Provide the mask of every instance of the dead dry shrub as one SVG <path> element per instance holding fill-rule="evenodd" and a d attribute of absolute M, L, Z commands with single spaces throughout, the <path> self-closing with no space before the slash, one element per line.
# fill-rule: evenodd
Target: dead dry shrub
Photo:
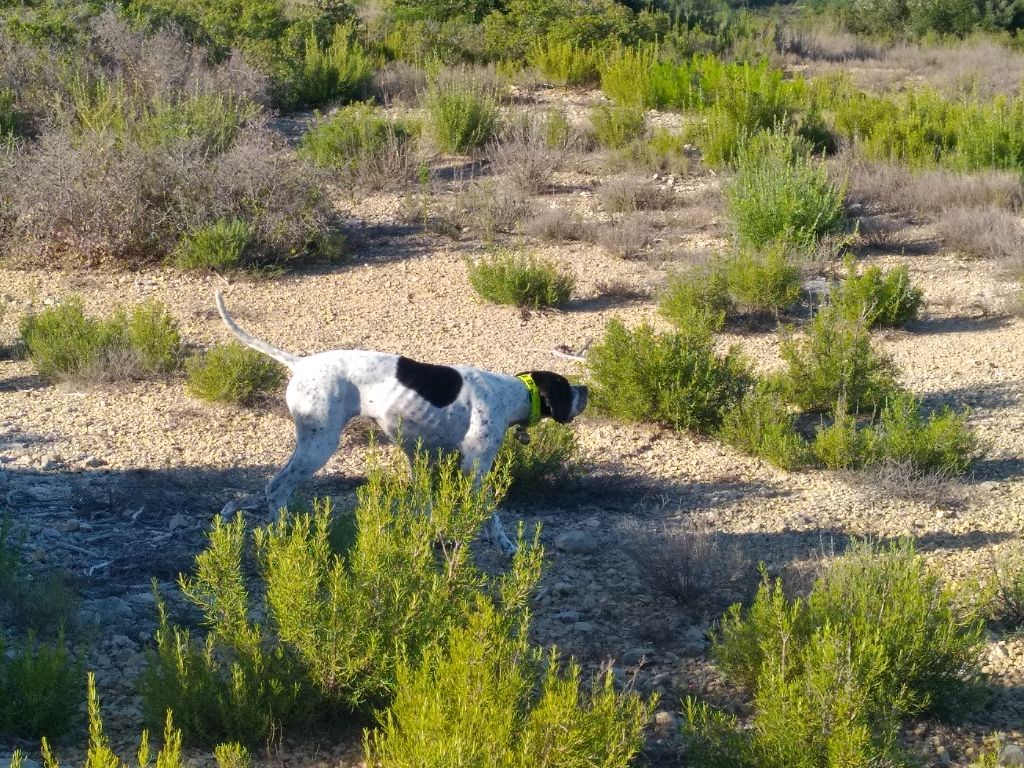
<path fill-rule="evenodd" d="M 532 216 L 524 223 L 524 230 L 527 235 L 549 242 L 558 242 L 577 241 L 583 239 L 585 232 L 584 224 L 580 215 L 563 208 L 555 207 L 543 207 L 533 211 Z"/>
<path fill-rule="evenodd" d="M 611 254 L 627 259 L 640 256 L 654 240 L 656 235 L 653 225 L 641 215 L 632 214 L 618 220 L 595 225 L 589 229 L 588 238 Z"/>
<path fill-rule="evenodd" d="M 675 197 L 672 189 L 663 187 L 657 181 L 631 176 L 625 176 L 611 179 L 601 184 L 596 193 L 597 197 L 605 211 L 612 213 L 627 213 L 645 210 L 665 210 L 673 204 Z"/>
<path fill-rule="evenodd" d="M 958 508 L 967 501 L 967 489 L 962 480 L 951 472 L 939 471 L 921 472 L 912 462 L 892 459 L 887 459 L 876 465 L 847 475 L 850 481 L 861 488 L 871 500 L 880 501 L 896 499 L 915 502 L 936 509 Z"/>
<path fill-rule="evenodd" d="M 373 86 L 373 93 L 387 106 L 398 104 L 406 106 L 413 106 L 419 101 L 427 86 L 427 75 L 423 69 L 402 60 L 395 60 L 387 63 L 374 75 Z"/>
<path fill-rule="evenodd" d="M 476 231 L 486 240 L 492 240 L 497 233 L 512 233 L 517 230 L 529 211 L 529 202 L 527 197 L 513 185 L 492 179 L 474 179 L 465 185 L 442 215 L 459 229 Z"/>
<path fill-rule="evenodd" d="M 1018 215 L 996 207 L 982 208 L 953 207 L 943 211 L 937 225 L 938 231 L 946 247 L 970 256 L 995 259 L 1004 262 L 1009 269 L 1014 269 L 1014 264 L 1021 265 L 1024 251 L 1024 228 Z"/>
<path fill-rule="evenodd" d="M 713 602 L 722 591 L 732 589 L 749 574 L 749 563 L 738 547 L 725 545 L 716 531 L 688 520 L 675 526 L 665 525 L 652 529 L 642 525 L 636 520 L 630 520 L 622 527 L 623 548 L 635 564 L 641 579 L 650 591 L 668 595 L 682 605 Z"/>
<path fill-rule="evenodd" d="M 505 179 L 524 194 L 537 194 L 546 190 L 561 161 L 564 151 L 549 144 L 546 128 L 544 124 L 524 116 L 517 120 L 513 120 L 500 139 L 489 144 L 486 150 L 486 157 L 493 171 Z"/>
<path fill-rule="evenodd" d="M 910 211 L 927 214 L 938 213 L 950 207 L 969 208 L 998 208 L 1017 210 L 1024 204 L 1024 184 L 1019 174 L 1010 171 L 988 170 L 973 172 L 958 172 L 945 169 L 914 170 L 890 163 L 855 159 L 852 152 L 838 161 L 833 166 L 836 176 L 847 179 L 847 200 L 871 209 L 880 208 L 891 211 Z"/>

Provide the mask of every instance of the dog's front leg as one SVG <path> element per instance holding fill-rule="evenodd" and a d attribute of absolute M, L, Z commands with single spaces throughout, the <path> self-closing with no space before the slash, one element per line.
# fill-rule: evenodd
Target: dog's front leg
<path fill-rule="evenodd" d="M 478 492 L 484 487 L 486 477 L 492 467 L 499 447 L 494 445 L 481 453 L 477 453 L 463 448 L 462 453 L 462 472 L 472 475 L 474 490 Z M 501 550 L 504 555 L 511 557 L 517 553 L 517 546 L 510 539 L 499 516 L 495 505 L 491 518 L 484 526 L 484 533 L 487 539 Z"/>

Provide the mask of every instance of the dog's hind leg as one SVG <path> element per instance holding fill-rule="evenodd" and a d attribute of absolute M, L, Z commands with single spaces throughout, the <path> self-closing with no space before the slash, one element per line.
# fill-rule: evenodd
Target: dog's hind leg
<path fill-rule="evenodd" d="M 296 427 L 296 446 L 287 463 L 266 486 L 265 495 L 272 516 L 280 517 L 294 490 L 304 481 L 310 477 L 325 464 L 338 447 L 344 422 L 326 424 L 298 416 L 295 421 Z"/>

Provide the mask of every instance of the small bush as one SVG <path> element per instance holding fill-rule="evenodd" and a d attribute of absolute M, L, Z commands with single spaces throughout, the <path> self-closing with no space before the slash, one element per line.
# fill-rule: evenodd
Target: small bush
<path fill-rule="evenodd" d="M 585 49 L 571 42 L 548 38 L 532 45 L 527 54 L 526 60 L 532 66 L 540 70 L 541 74 L 555 85 L 572 86 L 594 84 L 599 80 L 599 66 L 603 57 L 598 49 Z"/>
<path fill-rule="evenodd" d="M 1019 559 L 1019 553 L 1014 553 L 1018 556 L 1001 558 L 994 560 L 991 581 L 987 586 L 988 604 L 986 608 L 989 620 L 1012 631 L 1024 628 L 1024 568 Z"/>
<path fill-rule="evenodd" d="M 245 251 L 251 242 L 254 233 L 251 225 L 244 221 L 236 219 L 220 219 L 212 224 L 201 228 L 185 236 L 179 244 L 173 256 L 174 264 L 185 269 L 235 269 L 242 265 Z"/>
<path fill-rule="evenodd" d="M 809 450 L 807 443 L 795 429 L 794 419 L 782 397 L 769 386 L 759 385 L 746 393 L 740 402 L 725 413 L 718 435 L 725 442 L 787 470 L 799 468 L 808 462 Z"/>
<path fill-rule="evenodd" d="M 87 709 L 89 740 L 83 765 L 92 768 L 129 768 L 129 764 L 123 761 L 114 753 L 104 732 L 96 686 L 94 672 L 89 672 L 87 676 Z M 162 745 L 156 756 L 155 765 L 159 768 L 185 768 L 181 756 L 182 733 L 175 728 L 172 714 L 169 709 L 163 718 Z M 151 755 L 148 730 L 143 730 L 136 759 L 136 765 L 140 768 L 149 768 Z M 49 744 L 47 738 L 42 736 L 42 755 L 44 768 L 59 768 L 60 765 Z M 20 753 L 16 751 L 11 762 L 11 768 L 18 768 Z"/>
<path fill-rule="evenodd" d="M 180 361 L 180 339 L 176 322 L 161 304 L 152 302 L 137 306 L 129 313 L 122 309 L 117 309 L 109 319 L 87 318 L 76 298 L 65 303 L 24 317 L 20 326 L 20 334 L 30 359 L 41 376 L 105 381 L 166 373 L 176 368 Z"/>
<path fill-rule="evenodd" d="M 648 587 L 650 591 L 667 595 L 683 606 L 709 602 L 717 593 L 743 578 L 748 566 L 737 548 L 724 547 L 717 533 L 688 521 L 676 527 L 662 527 L 654 531 L 647 530 L 634 521 L 623 529 L 622 546 L 636 566 L 641 579 Z"/>
<path fill-rule="evenodd" d="M 847 266 L 847 275 L 830 299 L 843 317 L 851 321 L 863 320 L 868 327 L 900 325 L 915 319 L 923 300 L 922 290 L 911 284 L 907 265 L 901 265 L 884 274 L 878 266 L 868 267 L 858 276 L 854 262 L 850 260 Z"/>
<path fill-rule="evenodd" d="M 665 188 L 654 181 L 633 177 L 621 177 L 604 182 L 598 187 L 596 194 L 604 210 L 609 213 L 629 213 L 645 210 L 665 210 L 673 204 L 675 198 L 671 188 Z"/>
<path fill-rule="evenodd" d="M 546 491 L 556 491 L 579 475 L 581 459 L 575 433 L 570 426 L 547 420 L 538 424 L 527 433 L 528 442 L 523 442 L 511 431 L 507 434 L 496 459 L 496 466 L 505 468 L 511 480 L 506 496 L 512 499 L 536 496 Z"/>
<path fill-rule="evenodd" d="M 1024 227 L 1017 213 L 993 207 L 982 208 L 959 206 L 946 209 L 941 212 L 937 224 L 938 233 L 946 247 L 966 255 L 979 258 L 990 258 L 1000 261 L 1019 260 L 1024 246 Z"/>
<path fill-rule="evenodd" d="M 469 267 L 469 280 L 479 295 L 488 300 L 500 304 L 509 304 L 536 309 L 544 307 L 560 307 L 567 303 L 571 295 L 574 281 L 571 275 L 561 273 L 555 265 L 534 255 L 524 255 L 508 251 L 499 251 Z"/>
<path fill-rule="evenodd" d="M 908 463 L 917 473 L 924 474 L 933 472 L 949 476 L 960 476 L 966 471 L 978 453 L 978 441 L 966 424 L 966 413 L 957 413 L 948 408 L 924 416 L 919 398 L 909 393 L 897 393 L 888 398 L 882 411 L 877 430 L 877 452 L 882 459 L 902 463 Z"/>
<path fill-rule="evenodd" d="M 264 399 L 281 385 L 287 373 L 280 364 L 264 355 L 237 342 L 224 345 L 215 346 L 202 355 L 193 356 L 186 361 L 187 382 L 186 387 L 192 395 L 208 401 L 253 405 Z"/>
<path fill-rule="evenodd" d="M 545 657 L 529 646 L 527 618 L 504 617 L 483 600 L 465 628 L 453 631 L 445 643 L 430 646 L 418 665 L 403 659 L 397 669 L 398 694 L 392 707 L 384 714 L 382 729 L 365 737 L 366 762 L 390 768 L 419 768 L 425 765 L 498 765 L 522 768 L 544 765 L 559 768 L 587 765 L 627 768 L 643 746 L 643 731 L 655 702 L 643 703 L 635 693 L 616 694 L 610 671 L 595 685 L 588 698 L 580 695 L 580 668 L 572 662 L 563 673 L 555 650 Z"/>
<path fill-rule="evenodd" d="M 485 85 L 471 80 L 458 81 L 453 79 L 445 83 L 437 83 L 428 90 L 425 105 L 429 115 L 435 138 L 440 148 L 445 152 L 462 153 L 482 148 L 498 133 L 499 115 L 495 92 Z"/>
<path fill-rule="evenodd" d="M 601 247 L 609 253 L 624 259 L 630 259 L 640 257 L 655 238 L 655 230 L 649 221 L 639 214 L 625 215 L 620 220 L 600 224 L 590 228 L 590 237 Z"/>
<path fill-rule="evenodd" d="M 983 627 L 980 621 L 959 611 L 952 593 L 906 541 L 883 549 L 856 542 L 844 556 L 836 559 L 814 583 L 807 599 L 787 600 L 780 583 L 765 580 L 748 611 L 735 604 L 722 620 L 713 650 L 726 675 L 754 692 L 753 728 L 742 735 L 735 730 L 735 721 L 689 702 L 687 736 L 711 765 L 740 764 L 766 767 L 903 764 L 897 741 L 901 720 L 939 712 L 962 711 L 965 697 L 977 679 Z"/>
<path fill-rule="evenodd" d="M 709 324 L 716 329 L 720 328 L 726 317 L 733 309 L 733 304 L 724 272 L 718 259 L 707 263 L 695 265 L 670 275 L 659 304 L 660 313 L 680 328 L 702 323 Z"/>
<path fill-rule="evenodd" d="M 788 256 L 785 247 L 776 245 L 760 253 L 742 250 L 722 261 L 721 270 L 732 301 L 740 311 L 750 314 L 769 314 L 776 317 L 796 303 L 802 290 L 801 270 Z"/>
<path fill-rule="evenodd" d="M 545 241 L 554 242 L 578 241 L 584 237 L 584 228 L 582 218 L 577 214 L 563 208 L 545 207 L 535 212 L 531 218 L 527 220 L 524 227 L 526 234 Z"/>
<path fill-rule="evenodd" d="M 588 360 L 594 384 L 589 398 L 593 408 L 610 415 L 628 420 L 662 422 L 675 428 L 707 432 L 717 429 L 726 410 L 740 399 L 749 379 L 746 365 L 734 350 L 721 357 L 716 353 L 712 329 L 707 325 L 695 323 L 677 333 L 658 334 L 646 323 L 631 332 L 617 319 L 611 319 L 606 327 L 604 338 L 590 349 Z"/>
<path fill-rule="evenodd" d="M 378 110 L 367 104 L 353 104 L 340 109 L 305 133 L 301 139 L 299 153 L 315 165 L 339 172 L 343 181 L 356 189 L 371 190 L 399 187 L 413 179 L 417 170 L 414 139 L 416 128 L 403 122 L 391 120 Z"/>
<path fill-rule="evenodd" d="M 561 160 L 562 151 L 550 145 L 544 125 L 525 118 L 513 121 L 500 140 L 492 143 L 487 148 L 487 158 L 493 171 L 505 178 L 519 191 L 526 194 L 538 194 L 546 189 Z"/>
<path fill-rule="evenodd" d="M 879 407 L 893 393 L 899 389 L 896 379 L 897 370 L 892 360 L 873 349 L 870 335 L 864 323 L 843 318 L 836 309 L 827 306 L 817 314 L 806 329 L 804 338 L 798 340 L 789 332 L 784 332 L 779 351 L 787 367 L 779 384 L 789 401 L 803 409 L 825 411 L 841 398 L 851 410 L 869 412 Z"/>
<path fill-rule="evenodd" d="M 337 99 L 343 102 L 353 101 L 367 96 L 374 72 L 374 63 L 363 47 L 356 41 L 354 27 L 350 24 L 335 26 L 330 43 L 325 49 L 321 47 L 315 32 L 311 31 L 306 39 L 301 67 L 297 69 L 288 100 L 311 106 L 321 105 L 332 99 Z"/>
<path fill-rule="evenodd" d="M 169 624 L 162 610 L 156 645 L 140 684 L 147 719 L 156 720 L 169 708 L 175 712 L 187 737 L 205 739 L 221 736 L 247 743 L 258 743 L 281 730 L 354 715 L 362 717 L 390 702 L 399 691 L 400 670 L 418 666 L 429 648 L 439 648 L 494 593 L 510 616 L 522 613 L 539 573 L 541 552 L 537 542 L 521 544 L 508 573 L 490 580 L 475 566 L 469 545 L 489 518 L 506 485 L 506 478 L 494 474 L 481 487 L 460 471 L 454 453 L 437 460 L 419 452 L 413 463 L 411 478 L 407 465 L 385 468 L 376 453 L 367 470 L 367 483 L 357 490 L 354 543 L 340 555 L 332 549 L 332 512 L 330 502 L 315 502 L 312 514 L 297 514 L 253 533 L 260 582 L 251 586 L 243 575 L 242 555 L 246 534 L 241 516 L 232 523 L 213 522 L 208 549 L 197 556 L 195 574 L 180 581 L 185 596 L 202 611 L 207 637 L 205 644 L 196 643 L 185 630 Z"/>
<path fill-rule="evenodd" d="M 81 680 L 81 664 L 68 649 L 62 635 L 52 644 L 38 641 L 30 631 L 22 644 L 8 650 L 0 637 L 0 733 L 27 738 L 38 738 L 44 736 L 59 737 L 69 730 L 77 714 L 82 699 Z"/>
<path fill-rule="evenodd" d="M 829 180 L 823 166 L 814 160 L 795 138 L 779 133 L 757 135 L 743 145 L 738 155 L 736 176 L 725 188 L 728 211 L 740 243 L 758 248 L 775 243 L 783 243 L 801 250 L 809 250 L 820 237 L 840 230 L 843 225 L 843 189 L 835 187 Z"/>
<path fill-rule="evenodd" d="M 488 178 L 483 178 L 469 183 L 456 197 L 447 213 L 447 219 L 451 225 L 460 230 L 468 230 L 476 232 L 487 242 L 492 241 L 497 233 L 512 233 L 516 231 L 529 211 L 528 197 L 519 189 L 511 184 Z"/>
<path fill-rule="evenodd" d="M 236 742 L 221 744 L 215 747 L 214 754 L 215 760 L 218 768 L 252 768 L 252 757 L 248 750 L 242 745 Z"/>
<path fill-rule="evenodd" d="M 649 138 L 636 140 L 623 149 L 620 156 L 622 164 L 652 172 L 658 172 L 679 175 L 689 175 L 697 164 L 695 151 L 687 142 L 685 136 L 675 133 L 658 126 Z"/>
<path fill-rule="evenodd" d="M 849 413 L 844 399 L 840 398 L 833 411 L 833 422 L 827 426 L 822 425 L 817 429 L 811 447 L 815 459 L 827 469 L 850 469 L 859 468 L 871 463 L 876 455 L 875 432 L 871 428 L 859 429 L 856 418 Z"/>
<path fill-rule="evenodd" d="M 610 149 L 621 149 L 643 136 L 646 130 L 646 117 L 643 110 L 635 107 L 623 106 L 616 106 L 601 104 L 594 108 L 591 112 L 590 118 L 597 143 L 602 147 Z"/>

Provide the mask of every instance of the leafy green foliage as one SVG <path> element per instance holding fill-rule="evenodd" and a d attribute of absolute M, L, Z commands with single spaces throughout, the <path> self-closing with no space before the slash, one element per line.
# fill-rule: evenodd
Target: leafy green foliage
<path fill-rule="evenodd" d="M 425 104 L 436 141 L 444 152 L 461 153 L 482 148 L 496 135 L 500 120 L 496 96 L 492 90 L 484 84 L 473 80 L 452 80 L 446 83 L 435 83 L 428 91 Z"/>
<path fill-rule="evenodd" d="M 596 83 L 600 77 L 598 71 L 602 57 L 599 49 L 585 49 L 569 41 L 549 38 L 535 43 L 526 54 L 527 62 L 538 69 L 542 75 L 556 85 L 569 86 L 584 85 Z"/>
<path fill-rule="evenodd" d="M 496 459 L 495 465 L 506 470 L 511 481 L 505 497 L 512 499 L 525 498 L 537 495 L 547 490 L 554 490 L 579 474 L 580 464 L 579 448 L 573 427 L 545 419 L 527 432 L 528 442 L 523 442 L 511 431 L 507 434 Z"/>
<path fill-rule="evenodd" d="M 740 243 L 760 248 L 775 243 L 782 243 L 797 249 L 809 249 L 821 236 L 835 232 L 843 226 L 843 190 L 834 186 L 828 178 L 823 166 L 814 159 L 793 136 L 780 133 L 758 134 L 743 144 L 738 155 L 736 176 L 725 188 L 728 211 Z"/>
<path fill-rule="evenodd" d="M 798 340 L 791 332 L 784 333 L 780 345 L 780 353 L 787 367 L 779 383 L 788 400 L 804 409 L 825 411 L 841 398 L 851 410 L 869 412 L 878 407 L 899 388 L 896 379 L 896 368 L 890 359 L 873 349 L 870 335 L 863 322 L 846 320 L 833 307 L 826 307 L 817 314 L 806 329 L 804 337 Z"/>
<path fill-rule="evenodd" d="M 64 303 L 26 316 L 20 324 L 20 334 L 28 355 L 39 373 L 44 376 L 107 380 L 163 374 L 173 370 L 179 365 L 181 350 L 177 323 L 161 303 L 151 302 L 139 305 L 129 312 L 118 308 L 110 318 L 101 319 L 86 317 L 78 300 L 73 298 Z"/>
<path fill-rule="evenodd" d="M 847 275 L 832 296 L 832 302 L 843 316 L 852 321 L 862 319 L 869 326 L 897 326 L 915 319 L 923 299 L 922 290 L 911 284 L 907 265 L 901 265 L 883 274 L 878 266 L 867 267 L 859 276 L 852 260 L 847 264 Z"/>
<path fill-rule="evenodd" d="M 917 472 L 935 472 L 952 476 L 963 475 L 978 454 L 978 441 L 966 424 L 966 413 L 957 413 L 946 407 L 925 417 L 919 399 L 910 393 L 898 393 L 889 397 L 882 410 L 876 437 L 877 453 L 884 458 L 907 463 Z"/>
<path fill-rule="evenodd" d="M 783 399 L 771 386 L 760 384 L 745 394 L 742 400 L 724 414 L 723 422 L 718 434 L 724 441 L 784 469 L 799 468 L 808 462 L 808 445 L 795 429 L 794 418 Z"/>
<path fill-rule="evenodd" d="M 29 632 L 24 642 L 9 650 L 0 638 L 0 733 L 12 736 L 37 738 L 45 735 L 60 736 L 67 732 L 75 719 L 82 699 L 81 680 L 81 663 L 74 657 L 61 635 L 51 644 L 37 640 L 33 633 Z"/>
<path fill-rule="evenodd" d="M 754 693 L 754 728 L 744 734 L 737 731 L 735 720 L 692 701 L 686 705 L 687 721 L 683 731 L 706 765 L 808 766 L 883 765 L 904 763 L 898 744 L 899 724 L 906 718 L 960 709 L 977 676 L 983 628 L 979 620 L 961 613 L 951 592 L 906 541 L 882 549 L 866 543 L 854 543 L 846 554 L 832 562 L 815 582 L 807 599 L 787 600 L 780 581 L 765 580 L 748 611 L 735 604 L 723 618 L 713 648 L 725 673 Z"/>
<path fill-rule="evenodd" d="M 580 699 L 580 667 L 572 663 L 560 674 L 560 659 L 554 650 L 547 658 L 529 645 L 525 604 L 509 617 L 483 600 L 464 627 L 451 632 L 446 643 L 428 649 L 417 666 L 402 660 L 397 670 L 398 694 L 392 707 L 385 713 L 382 728 L 365 739 L 367 762 L 390 768 L 418 768 L 425 765 L 496 765 L 526 768 L 543 765 L 555 768 L 588 765 L 626 768 L 643 745 L 643 731 L 654 703 L 644 704 L 635 693 L 616 694 L 610 671 L 585 700 Z"/>
<path fill-rule="evenodd" d="M 355 27 L 351 23 L 335 26 L 329 43 L 326 47 L 322 46 L 315 32 L 311 30 L 305 40 L 305 54 L 294 76 L 293 96 L 299 103 L 314 106 L 323 104 L 331 100 L 337 100 L 343 103 L 363 98 L 367 95 L 375 67 L 373 60 L 356 38 Z"/>
<path fill-rule="evenodd" d="M 732 298 L 729 294 L 728 283 L 720 262 L 715 260 L 705 264 L 699 264 L 677 272 L 670 276 L 659 303 L 659 312 L 679 327 L 684 329 L 694 324 L 706 324 L 715 329 L 720 328 L 726 316 L 733 308 Z"/>
<path fill-rule="evenodd" d="M 244 746 L 236 742 L 217 745 L 214 752 L 217 768 L 251 768 L 253 763 L 251 754 Z"/>
<path fill-rule="evenodd" d="M 709 432 L 719 427 L 724 411 L 740 399 L 749 379 L 746 364 L 734 350 L 721 357 L 716 351 L 711 326 L 695 322 L 677 333 L 656 334 L 651 326 L 644 324 L 631 332 L 617 319 L 611 319 L 606 327 L 604 338 L 590 349 L 588 360 L 594 384 L 590 396 L 591 405 L 596 409 L 625 420 L 662 422 L 675 428 Z"/>
<path fill-rule="evenodd" d="M 312 514 L 296 514 L 253 533 L 261 586 L 251 586 L 243 576 L 242 559 L 246 528 L 240 517 L 233 523 L 214 522 L 208 549 L 197 557 L 195 574 L 179 582 L 186 597 L 200 608 L 208 638 L 203 646 L 162 616 L 156 645 L 141 684 L 147 718 L 152 720 L 171 707 L 189 738 L 207 739 L 220 735 L 243 742 L 256 743 L 277 730 L 355 714 L 364 715 L 394 698 L 401 664 L 417 665 L 428 648 L 444 641 L 495 588 L 503 606 L 524 605 L 537 576 L 541 556 L 537 543 L 521 545 L 509 572 L 492 583 L 475 565 L 468 546 L 488 518 L 508 481 L 494 474 L 481 488 L 460 471 L 454 454 L 435 460 L 422 453 L 415 458 L 411 479 L 403 467 L 383 467 L 378 456 L 371 463 L 366 484 L 357 491 L 355 542 L 341 554 L 331 547 L 331 503 L 315 502 Z"/>
<path fill-rule="evenodd" d="M 343 180 L 360 188 L 378 189 L 410 181 L 415 172 L 414 163 L 414 139 L 419 127 L 406 122 L 389 119 L 379 110 L 368 104 L 353 104 L 340 109 L 305 133 L 300 142 L 300 154 L 315 165 L 340 172 Z"/>
<path fill-rule="evenodd" d="M 181 268 L 190 269 L 235 269 L 242 265 L 245 252 L 253 237 L 253 227 L 247 222 L 237 219 L 221 219 L 188 234 L 181 240 L 173 256 L 174 263 Z"/>
<path fill-rule="evenodd" d="M 802 287 L 801 273 L 799 268 L 789 257 L 784 247 L 775 245 L 762 252 L 741 250 L 723 261 L 721 267 L 731 299 L 740 311 L 750 314 L 764 313 L 776 316 L 793 306 L 799 298 Z"/>
<path fill-rule="evenodd" d="M 203 400 L 251 405 L 255 404 L 277 389 L 284 380 L 286 372 L 280 364 L 264 355 L 237 342 L 213 347 L 201 355 L 193 356 L 186 360 L 187 388 L 190 393 Z"/>
<path fill-rule="evenodd" d="M 469 267 L 469 281 L 480 296 L 495 303 L 508 304 L 536 309 L 543 307 L 561 307 L 569 301 L 574 283 L 572 276 L 562 272 L 553 264 L 533 255 L 525 255 L 508 251 L 499 251 Z"/>
<path fill-rule="evenodd" d="M 602 147 L 614 149 L 621 149 L 643 136 L 646 131 L 646 117 L 643 110 L 637 107 L 600 104 L 592 109 L 590 117 L 597 143 Z"/>
<path fill-rule="evenodd" d="M 829 469 L 849 469 L 860 468 L 871 462 L 873 457 L 877 456 L 877 449 L 875 443 L 875 433 L 871 428 L 859 429 L 856 418 L 849 413 L 844 399 L 840 398 L 832 412 L 832 422 L 817 429 L 811 446 L 814 456 L 821 465 Z"/>

